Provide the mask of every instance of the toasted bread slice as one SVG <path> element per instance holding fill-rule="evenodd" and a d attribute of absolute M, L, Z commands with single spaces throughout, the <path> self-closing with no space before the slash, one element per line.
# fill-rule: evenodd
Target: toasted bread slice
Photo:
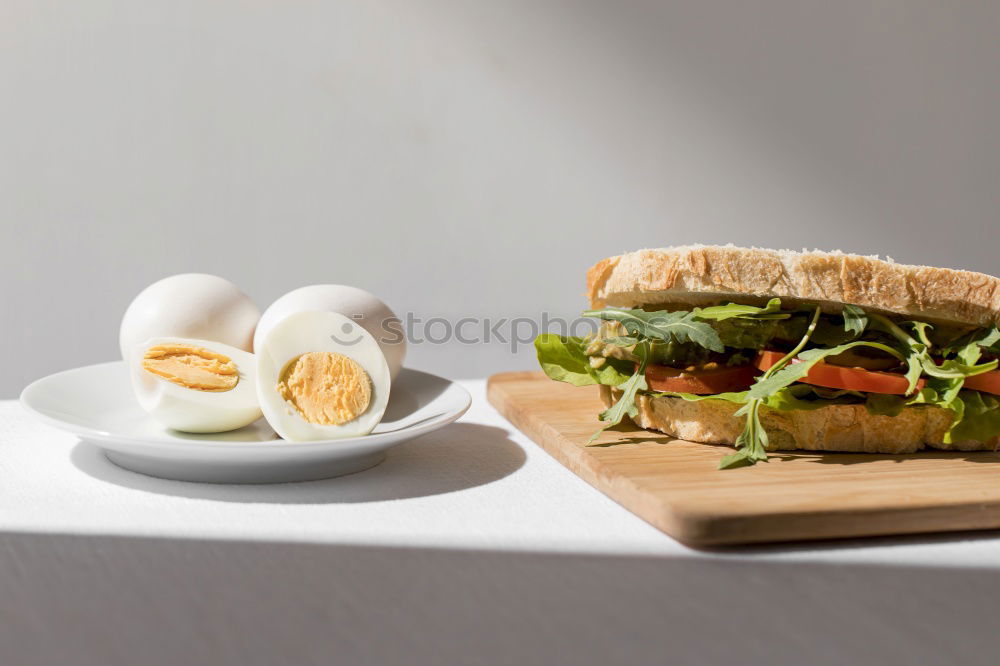
<path fill-rule="evenodd" d="M 844 302 L 872 310 L 930 321 L 969 326 L 986 326 L 1000 322 L 1000 278 L 968 271 L 899 264 L 879 258 L 831 252 L 798 252 L 724 246 L 689 246 L 639 251 L 604 259 L 587 271 L 587 290 L 592 307 L 637 307 L 647 305 L 699 306 L 733 300 L 749 303 L 779 297 L 785 302 L 819 303 L 827 312 L 839 312 Z"/>

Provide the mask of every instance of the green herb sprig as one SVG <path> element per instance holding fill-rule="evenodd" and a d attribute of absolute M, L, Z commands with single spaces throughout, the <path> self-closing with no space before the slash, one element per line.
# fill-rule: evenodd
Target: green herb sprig
<path fill-rule="evenodd" d="M 646 340 L 637 344 L 633 352 L 640 359 L 634 374 L 626 381 L 617 387 L 622 392 L 622 396 L 610 407 L 599 414 L 599 419 L 607 424 L 593 434 L 588 441 L 588 445 L 592 443 L 606 430 L 619 424 L 625 416 L 634 417 L 639 413 L 635 402 L 638 391 L 649 389 L 645 377 L 645 371 L 650 354 L 650 343 Z"/>
<path fill-rule="evenodd" d="M 796 346 L 763 374 L 756 384 L 747 393 L 745 405 L 734 413 L 738 416 L 747 416 L 745 428 L 735 442 L 737 452 L 723 457 L 719 464 L 718 469 L 728 469 L 750 465 L 767 460 L 768 436 L 760 420 L 759 411 L 766 396 L 787 384 L 753 394 L 755 388 L 766 382 L 784 368 L 804 348 L 817 326 L 821 312 L 820 308 L 816 307 L 805 334 Z"/>

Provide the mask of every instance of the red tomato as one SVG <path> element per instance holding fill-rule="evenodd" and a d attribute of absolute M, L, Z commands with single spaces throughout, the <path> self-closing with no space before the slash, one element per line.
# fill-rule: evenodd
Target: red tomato
<path fill-rule="evenodd" d="M 746 365 L 733 367 L 723 366 L 690 371 L 659 365 L 649 365 L 646 370 L 646 381 L 652 391 L 664 391 L 708 395 L 726 392 L 744 390 L 753 384 L 758 371 L 753 365 Z"/>
<path fill-rule="evenodd" d="M 998 395 L 1000 395 L 1000 370 L 995 370 L 966 378 L 963 385 L 966 388 Z"/>
<path fill-rule="evenodd" d="M 833 365 L 820 361 L 811 368 L 806 376 L 799 380 L 800 382 L 829 388 L 859 391 L 873 393 L 906 395 L 908 382 L 902 374 L 845 367 Z M 777 363 L 785 354 L 781 352 L 771 351 L 762 351 L 755 360 L 756 367 L 765 371 Z M 923 388 L 925 380 L 920 378 L 917 383 L 917 389 Z M 802 362 L 793 358 L 792 363 Z"/>

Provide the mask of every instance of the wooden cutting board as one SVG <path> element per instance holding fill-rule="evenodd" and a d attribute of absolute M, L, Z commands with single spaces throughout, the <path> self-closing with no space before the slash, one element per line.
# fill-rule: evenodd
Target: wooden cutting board
<path fill-rule="evenodd" d="M 774 452 L 769 462 L 751 467 L 721 471 L 715 469 L 720 458 L 733 450 L 729 447 L 692 443 L 636 428 L 632 423 L 604 433 L 591 447 L 584 444 L 600 424 L 596 417 L 603 408 L 596 387 L 575 387 L 547 379 L 541 372 L 519 372 L 494 375 L 488 381 L 488 400 L 511 422 L 574 473 L 646 521 L 682 542 L 701 546 L 996 528 L 1000 527 L 1000 453 L 926 452 L 904 455 Z"/>

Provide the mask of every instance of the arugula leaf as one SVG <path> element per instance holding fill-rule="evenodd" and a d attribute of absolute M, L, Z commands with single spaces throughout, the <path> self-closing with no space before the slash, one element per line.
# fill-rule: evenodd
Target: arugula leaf
<path fill-rule="evenodd" d="M 978 370 L 983 367 L 987 371 L 997 366 L 997 360 L 984 364 L 977 364 L 982 354 L 982 350 L 995 343 L 1000 335 L 995 326 L 980 335 L 976 335 L 964 345 L 955 350 L 956 358 L 943 361 L 941 368 L 958 372 L 958 376 L 939 378 L 936 383 L 939 387 L 938 405 L 954 412 L 952 423 L 944 436 L 944 442 L 949 443 L 966 439 L 978 439 L 967 435 L 972 431 L 977 431 L 982 428 L 982 414 L 984 413 L 974 399 L 965 399 L 971 395 L 979 396 L 978 392 L 962 390 L 965 378 L 974 374 L 979 374 Z M 993 436 L 1000 434 L 1000 430 L 994 429 Z"/>
<path fill-rule="evenodd" d="M 734 318 L 759 319 L 785 319 L 791 316 L 789 312 L 781 312 L 781 302 L 779 298 L 772 298 L 764 308 L 748 305 L 742 305 L 734 303 L 703 308 L 697 308 L 693 311 L 695 316 L 700 319 L 707 319 L 719 321 Z"/>
<path fill-rule="evenodd" d="M 868 325 L 868 316 L 862 309 L 852 305 L 844 305 L 841 315 L 843 322 L 839 323 L 832 319 L 825 317 L 821 318 L 810 340 L 811 343 L 826 346 L 832 346 L 842 344 L 856 339 L 864 332 Z"/>
<path fill-rule="evenodd" d="M 735 413 L 739 415 L 745 410 L 747 414 L 747 425 L 743 432 L 739 435 L 735 443 L 738 452 L 723 457 L 719 462 L 718 469 L 730 469 L 752 465 L 760 461 L 767 461 L 768 436 L 760 420 L 759 412 L 761 405 L 761 400 L 753 400 Z"/>
<path fill-rule="evenodd" d="M 801 408 L 806 401 L 798 400 L 789 388 L 791 384 L 805 377 L 813 366 L 825 358 L 837 355 L 856 347 L 864 346 L 881 350 L 902 360 L 904 355 L 894 348 L 878 342 L 856 341 L 843 344 L 830 348 L 818 348 L 802 351 L 816 330 L 820 316 L 820 308 L 816 307 L 808 328 L 796 346 L 758 379 L 746 393 L 746 403 L 735 415 L 747 415 L 746 427 L 737 440 L 737 453 L 724 457 L 720 462 L 719 469 L 725 469 L 752 464 L 767 459 L 766 453 L 768 441 L 767 435 L 760 421 L 760 408 L 771 404 Z M 845 328 L 855 329 L 860 326 L 863 333 L 865 320 L 855 312 L 845 315 Z"/>
<path fill-rule="evenodd" d="M 869 326 L 872 330 L 886 334 L 900 346 L 898 350 L 902 355 L 902 359 L 908 367 L 904 375 L 908 382 L 907 395 L 917 390 L 917 384 L 924 371 L 924 359 L 931 360 L 926 345 L 917 341 L 891 320 L 882 315 L 871 313 L 869 317 Z"/>
<path fill-rule="evenodd" d="M 988 329 L 981 339 L 977 340 L 977 344 L 984 350 L 992 355 L 1000 355 L 1000 330 L 995 325 Z"/>
<path fill-rule="evenodd" d="M 907 391 L 907 395 L 912 394 L 916 389 L 920 378 L 923 373 L 923 364 L 924 354 L 918 349 L 911 347 L 907 349 L 904 360 L 907 366 L 907 370 L 904 375 L 908 382 Z"/>
<path fill-rule="evenodd" d="M 975 365 L 980 356 L 979 341 L 970 342 L 958 351 L 959 360 L 951 359 L 939 365 L 933 359 L 926 344 L 918 341 L 908 334 L 899 326 L 883 315 L 869 314 L 873 327 L 889 334 L 898 340 L 904 347 L 906 354 L 905 358 L 908 368 L 906 375 L 909 382 L 908 393 L 913 392 L 922 373 L 934 378 L 964 381 L 965 377 L 987 372 L 997 367 L 996 360 L 986 364 Z M 959 384 L 950 387 L 955 394 L 960 387 Z M 926 336 L 925 328 L 923 332 Z"/>
<path fill-rule="evenodd" d="M 954 359 L 945 360 L 940 365 L 934 362 L 931 357 L 921 357 L 921 364 L 924 373 L 930 376 L 945 379 L 962 379 L 991 371 L 997 368 L 998 362 L 995 358 L 992 362 L 981 364 L 966 364 Z"/>
<path fill-rule="evenodd" d="M 988 395 L 986 400 L 977 392 L 962 390 L 967 377 L 994 370 L 998 364 L 997 359 L 984 363 L 978 363 L 984 349 L 988 350 L 1000 341 L 1000 333 L 995 326 L 983 331 L 977 331 L 956 341 L 945 350 L 945 354 L 955 354 L 955 358 L 946 360 L 938 365 L 930 355 L 926 341 L 928 328 L 917 322 L 910 322 L 918 336 L 925 340 L 919 342 L 908 335 L 903 330 L 881 315 L 873 315 L 877 322 L 878 327 L 894 336 L 907 347 L 908 378 L 913 382 L 922 374 L 928 375 L 927 387 L 905 401 L 904 405 L 917 404 L 928 404 L 951 410 L 953 414 L 952 422 L 943 439 L 947 443 L 969 439 L 984 441 L 1000 434 L 1000 416 L 996 416 L 991 404 L 995 399 Z M 889 400 L 882 397 L 874 409 L 888 409 Z"/>
<path fill-rule="evenodd" d="M 549 378 L 579 386 L 599 384 L 617 386 L 627 381 L 633 373 L 634 367 L 632 363 L 608 357 L 600 368 L 591 367 L 590 358 L 584 353 L 588 343 L 586 339 L 578 337 L 563 337 L 556 334 L 547 333 L 538 336 L 534 343 L 540 366 Z"/>
<path fill-rule="evenodd" d="M 926 322 L 914 321 L 910 321 L 905 323 L 913 329 L 918 340 L 929 349 L 933 346 L 928 334 L 928 331 L 933 329 L 932 325 Z"/>
<path fill-rule="evenodd" d="M 780 371 L 806 346 L 818 323 L 822 311 L 817 305 L 805 333 L 796 346 L 763 374 L 761 378 L 747 391 L 747 402 L 734 415 L 747 415 L 746 426 L 735 443 L 738 452 L 721 458 L 718 469 L 727 469 L 754 464 L 759 461 L 767 461 L 768 436 L 760 421 L 759 412 L 764 397 L 775 392 L 784 386 L 777 386 L 766 394 L 754 396 L 753 391 L 762 383 L 768 381 L 770 377 Z"/>
<path fill-rule="evenodd" d="M 584 311 L 582 315 L 621 323 L 630 334 L 652 340 L 687 342 L 693 342 L 712 351 L 723 352 L 724 346 L 717 332 L 705 322 L 697 321 L 693 312 L 649 312 L 639 309 L 624 309 L 608 308 L 601 310 Z"/>
<path fill-rule="evenodd" d="M 863 333 L 868 324 L 868 318 L 866 313 L 861 308 L 848 304 L 844 304 L 842 315 L 843 317 L 845 330 L 850 333 L 856 338 Z"/>
<path fill-rule="evenodd" d="M 650 352 L 650 343 L 645 341 L 637 345 L 635 352 L 640 358 L 640 363 L 634 374 L 618 387 L 624 394 L 610 407 L 599 414 L 599 419 L 607 424 L 592 435 L 587 444 L 593 443 L 602 432 L 620 423 L 626 415 L 633 417 L 638 414 L 638 409 L 635 404 L 635 399 L 638 391 L 649 389 L 645 377 L 645 370 Z"/>
<path fill-rule="evenodd" d="M 957 338 L 941 348 L 942 355 L 947 357 L 963 350 L 967 350 L 973 345 L 992 355 L 1000 355 L 1000 330 L 994 325 L 987 329 L 979 329 L 971 331 Z"/>

